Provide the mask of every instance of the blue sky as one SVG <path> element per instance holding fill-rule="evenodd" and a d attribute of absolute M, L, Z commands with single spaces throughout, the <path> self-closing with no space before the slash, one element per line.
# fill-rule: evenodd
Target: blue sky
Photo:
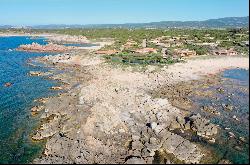
<path fill-rule="evenodd" d="M 248 16 L 249 10 L 249 0 L 0 0 L 0 25 L 26 25 L 59 24 L 92 24 L 115 23 L 139 23 L 143 22 L 166 21 L 179 20 L 177 21 L 196 20 L 204 20 L 212 18 L 217 18 L 235 16 Z"/>

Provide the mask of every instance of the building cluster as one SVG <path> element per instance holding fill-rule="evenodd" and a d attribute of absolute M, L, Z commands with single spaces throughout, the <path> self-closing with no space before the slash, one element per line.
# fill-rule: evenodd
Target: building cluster
<path fill-rule="evenodd" d="M 142 42 L 141 46 L 139 46 L 139 44 L 133 40 L 132 39 L 128 39 L 126 43 L 125 44 L 121 46 L 120 50 L 100 50 L 95 52 L 96 54 L 109 55 L 119 53 L 125 51 L 125 50 L 131 52 L 131 53 L 144 54 L 155 53 L 159 52 L 156 50 L 158 49 L 152 48 L 147 47 L 147 41 L 145 38 Z"/>
<path fill-rule="evenodd" d="M 196 51 L 187 49 L 174 49 L 173 54 L 175 55 L 173 56 L 184 57 L 195 56 L 197 54 Z"/>
<path fill-rule="evenodd" d="M 215 55 L 228 55 L 229 56 L 236 55 L 239 53 L 232 48 L 228 49 L 224 49 L 214 50 L 213 53 Z"/>
<path fill-rule="evenodd" d="M 165 48 L 175 47 L 179 47 L 183 45 L 184 43 L 183 44 L 182 40 L 187 38 L 187 36 L 181 37 L 177 36 L 179 37 L 163 36 L 161 37 L 159 37 L 150 41 L 152 43 L 156 45 L 156 46 L 167 47 Z"/>
<path fill-rule="evenodd" d="M 227 49 L 219 47 L 220 43 L 224 41 L 220 40 L 215 41 L 215 38 L 213 37 L 209 34 L 205 34 L 203 37 L 205 42 L 203 42 L 196 37 L 192 38 L 188 35 L 168 36 L 163 36 L 147 41 L 147 39 L 143 39 L 141 44 L 131 39 L 128 39 L 126 43 L 122 45 L 119 51 L 117 50 L 112 50 L 98 51 L 95 53 L 100 54 L 108 54 L 106 55 L 118 53 L 125 52 L 123 51 L 139 54 L 161 53 L 163 58 L 174 57 L 187 57 L 196 56 L 197 54 L 196 49 L 192 50 L 188 49 L 185 45 L 190 45 L 202 47 L 206 47 L 208 51 L 208 53 L 215 55 L 236 55 L 239 53 L 233 49 L 235 48 L 231 48 Z M 245 41 L 247 42 L 242 42 L 243 45 L 249 45 L 249 41 Z M 149 45 L 153 45 L 151 44 L 155 45 L 154 48 L 149 46 Z"/>

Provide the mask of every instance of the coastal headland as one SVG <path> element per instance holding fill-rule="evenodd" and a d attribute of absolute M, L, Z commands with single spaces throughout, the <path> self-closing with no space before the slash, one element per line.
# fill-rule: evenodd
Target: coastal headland
<path fill-rule="evenodd" d="M 169 97 L 162 97 L 153 93 L 167 86 L 172 87 L 180 83 L 186 83 L 194 80 L 199 81 L 210 75 L 213 76 L 227 69 L 238 68 L 249 69 L 249 57 L 240 55 L 226 55 L 212 56 L 208 55 L 198 56 L 189 51 L 177 53 L 183 59 L 176 63 L 167 64 L 163 55 L 164 59 L 161 65 L 125 65 L 107 60 L 109 55 L 95 52 L 97 50 L 111 47 L 115 43 L 109 41 L 102 44 L 94 49 L 79 49 L 68 52 L 65 49 L 63 54 L 40 57 L 32 60 L 44 63 L 48 66 L 52 66 L 63 71 L 63 73 L 55 74 L 48 78 L 60 81 L 64 84 L 56 89 L 65 89 L 66 92 L 55 97 L 41 99 L 42 107 L 34 107 L 31 112 L 40 113 L 41 125 L 32 137 L 34 141 L 46 140 L 46 145 L 43 154 L 32 163 L 123 163 L 129 164 L 134 163 L 144 163 L 148 164 L 157 163 L 217 163 L 221 161 L 227 162 L 229 160 L 215 159 L 213 152 L 196 142 L 186 138 L 175 132 L 176 129 L 186 132 L 191 132 L 208 143 L 216 143 L 218 134 L 221 128 L 199 114 L 192 114 L 192 111 L 184 110 L 172 104 L 171 97 L 174 96 L 174 89 L 168 93 Z M 49 41 L 61 42 L 61 38 L 57 36 Z M 88 39 L 84 37 L 73 41 L 79 43 Z M 73 42 L 72 38 L 66 37 L 64 41 Z M 150 62 L 157 62 L 158 59 L 150 58 Z M 126 46 L 131 46 L 134 42 L 130 40 Z M 118 53 L 123 52 L 120 49 Z"/>
<path fill-rule="evenodd" d="M 171 105 L 168 99 L 157 98 L 153 97 L 151 92 L 156 90 L 166 85 L 171 85 L 182 82 L 202 79 L 203 76 L 211 74 L 213 75 L 225 69 L 238 67 L 248 69 L 248 58 L 242 57 L 223 57 L 219 58 L 190 60 L 185 63 L 176 64 L 159 69 L 150 66 L 144 71 L 133 71 L 133 68 L 119 68 L 106 63 L 93 54 L 85 53 L 78 53 L 68 60 L 63 57 L 53 56 L 40 59 L 54 63 L 56 62 L 63 67 L 70 65 L 76 70 L 73 76 L 65 75 L 57 75 L 54 79 L 65 79 L 68 84 L 76 87 L 71 89 L 66 93 L 49 100 L 45 104 L 45 111 L 42 115 L 42 118 L 50 118 L 49 122 L 44 124 L 38 129 L 37 134 L 32 137 L 35 140 L 47 139 L 46 148 L 44 154 L 41 158 L 34 160 L 34 163 L 53 163 L 57 162 L 66 163 L 132 163 L 152 163 L 155 159 L 155 154 L 159 152 L 162 154 L 166 152 L 173 155 L 176 159 L 186 163 L 200 163 L 206 156 L 206 149 L 201 147 L 170 131 L 179 128 L 186 130 L 192 130 L 200 136 L 205 138 L 209 143 L 215 141 L 216 135 L 220 128 L 200 116 L 190 116 L 190 112 L 183 111 Z M 192 125 L 184 119 L 189 116 L 191 121 L 197 125 Z M 175 159 L 168 158 L 168 161 L 174 162 Z M 95 57 L 99 61 L 94 61 Z"/>

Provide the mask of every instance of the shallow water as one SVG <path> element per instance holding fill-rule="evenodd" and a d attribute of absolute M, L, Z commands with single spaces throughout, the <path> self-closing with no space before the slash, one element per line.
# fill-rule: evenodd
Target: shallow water
<path fill-rule="evenodd" d="M 41 153 L 43 147 L 42 142 L 35 143 L 31 141 L 29 136 L 34 128 L 38 125 L 38 119 L 30 116 L 30 109 L 34 104 L 33 99 L 55 95 L 56 91 L 49 90 L 50 87 L 55 86 L 57 82 L 38 77 L 32 77 L 28 76 L 29 71 L 41 70 L 46 71 L 48 69 L 34 67 L 27 65 L 27 60 L 34 57 L 48 55 L 44 53 L 32 53 L 16 51 L 14 50 L 21 44 L 31 44 L 33 41 L 43 45 L 47 42 L 42 38 L 32 39 L 28 37 L 0 37 L 0 163 L 27 163 L 33 160 L 37 155 Z M 12 83 L 12 86 L 8 87 L 3 86 L 8 82 Z"/>
<path fill-rule="evenodd" d="M 217 154 L 218 159 L 227 159 L 234 163 L 238 163 L 242 164 L 249 163 L 249 70 L 239 69 L 232 69 L 224 71 L 221 75 L 221 80 L 218 84 L 210 86 L 207 88 L 197 89 L 203 92 L 210 91 L 214 91 L 213 97 L 200 97 L 192 96 L 191 99 L 198 105 L 195 113 L 199 113 L 209 119 L 213 123 L 219 125 L 221 129 L 219 136 L 215 144 L 205 144 L 210 148 Z M 205 106 L 213 106 L 219 113 L 220 111 L 220 115 L 215 115 L 205 111 L 201 110 L 201 106 Z M 234 106 L 232 110 L 226 110 L 222 104 Z M 231 132 L 236 136 L 232 138 L 229 137 L 229 132 Z M 246 142 L 241 142 L 240 137 L 244 137 Z M 218 89 L 222 89 L 222 92 L 218 92 Z M 236 116 L 238 120 L 234 119 L 233 116 Z"/>

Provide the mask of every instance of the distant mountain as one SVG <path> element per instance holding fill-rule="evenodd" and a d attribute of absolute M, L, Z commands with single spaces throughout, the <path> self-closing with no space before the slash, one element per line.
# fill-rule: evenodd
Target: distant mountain
<path fill-rule="evenodd" d="M 147 25 L 145 26 L 162 28 L 166 27 L 175 28 L 173 27 L 182 28 L 226 28 L 245 27 L 249 27 L 249 17 L 226 17 L 228 18 L 213 19 L 202 21 L 187 21 L 183 22 L 179 21 L 167 21 L 150 23 Z"/>
<path fill-rule="evenodd" d="M 236 28 L 249 27 L 249 18 L 248 16 L 246 17 L 229 17 L 216 19 L 212 19 L 203 21 L 167 21 L 157 22 L 133 24 L 128 24 L 110 25 L 99 25 L 99 27 L 116 27 L 135 28 Z M 98 25 L 92 25 L 92 27 L 98 27 Z"/>
<path fill-rule="evenodd" d="M 0 29 L 7 29 L 13 27 L 10 25 L 0 25 Z"/>
<path fill-rule="evenodd" d="M 45 25 L 33 26 L 30 28 L 39 29 L 55 29 L 76 28 L 240 28 L 249 27 L 249 16 L 245 16 L 247 17 L 230 17 L 215 19 L 211 19 L 203 21 L 164 21 L 160 22 L 142 23 L 137 23 L 117 24 L 103 24 L 83 25 L 66 25 L 62 24 L 58 25 Z"/>

